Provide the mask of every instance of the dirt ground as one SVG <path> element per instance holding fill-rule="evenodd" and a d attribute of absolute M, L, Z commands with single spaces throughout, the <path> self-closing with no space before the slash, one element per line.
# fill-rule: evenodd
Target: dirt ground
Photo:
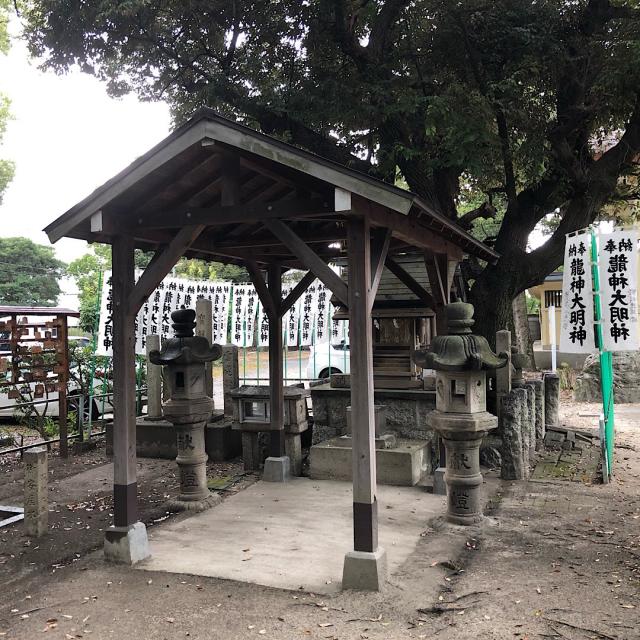
<path fill-rule="evenodd" d="M 437 520 L 428 522 L 415 550 L 400 571 L 391 576 L 383 592 L 374 594 L 342 593 L 333 597 L 279 590 L 221 580 L 138 571 L 104 564 L 98 549 L 103 538 L 100 530 L 110 523 L 110 483 L 106 463 L 97 451 L 61 464 L 54 458 L 51 466 L 53 487 L 57 490 L 51 534 L 39 541 L 25 539 L 18 525 L 0 533 L 0 637 L 16 639 L 51 638 L 221 639 L 268 638 L 386 639 L 405 638 L 486 640 L 549 638 L 576 640 L 640 638 L 640 405 L 618 406 L 615 477 L 611 484 L 549 480 L 506 483 L 487 473 L 487 520 L 482 526 L 473 528 L 452 527 Z M 142 518 L 150 525 L 163 526 L 165 497 L 177 489 L 172 463 L 140 461 Z M 563 422 L 568 427 L 586 429 L 595 427 L 599 406 L 565 402 L 561 406 Z M 1 478 L 0 503 L 20 493 L 20 470 L 15 468 Z M 238 463 L 210 469 L 210 474 L 238 478 L 237 490 L 252 479 L 240 476 Z"/>

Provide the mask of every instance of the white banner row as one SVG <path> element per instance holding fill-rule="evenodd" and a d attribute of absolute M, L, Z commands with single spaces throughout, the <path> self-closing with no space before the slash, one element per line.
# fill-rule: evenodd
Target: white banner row
<path fill-rule="evenodd" d="M 253 285 L 224 282 L 196 281 L 179 278 L 166 278 L 143 305 L 136 318 L 136 354 L 145 354 L 147 335 L 160 335 L 162 339 L 172 337 L 171 313 L 183 306 L 195 309 L 196 300 L 202 298 L 210 300 L 212 304 L 212 320 L 213 342 L 222 345 L 229 343 L 239 346 L 253 347 L 257 345 L 266 346 L 269 341 L 269 322 Z M 331 292 L 320 281 L 316 279 L 284 316 L 282 326 L 284 344 L 288 346 L 307 346 L 328 342 L 331 332 L 337 339 L 341 331 L 338 321 L 333 321 L 333 307 L 330 303 Z M 97 355 L 111 356 L 113 339 L 111 271 L 107 271 L 104 275 L 102 290 Z M 292 291 L 293 286 L 283 286 L 283 299 Z"/>
<path fill-rule="evenodd" d="M 639 234 L 637 229 L 630 229 L 598 234 L 598 274 L 600 290 L 600 303 L 603 340 L 602 351 L 631 351 L 639 349 L 638 299 L 638 244 Z M 584 233 L 566 238 L 563 279 L 560 351 L 571 353 L 593 352 L 596 348 L 594 332 L 594 309 L 591 252 L 591 233 Z"/>

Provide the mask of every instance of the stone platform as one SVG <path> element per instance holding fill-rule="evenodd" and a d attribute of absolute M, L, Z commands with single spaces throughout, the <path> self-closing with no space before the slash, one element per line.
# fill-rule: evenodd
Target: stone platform
<path fill-rule="evenodd" d="M 432 440 L 434 433 L 427 423 L 427 416 L 435 407 L 435 391 L 418 389 L 386 389 L 374 388 L 375 405 L 385 405 L 387 429 L 401 438 L 421 440 Z M 327 438 L 344 435 L 347 431 L 347 407 L 351 405 L 351 389 L 332 387 L 329 383 L 311 387 L 310 391 L 312 400 L 314 424 L 313 429 L 313 443 L 321 442 Z"/>
<path fill-rule="evenodd" d="M 177 454 L 177 448 L 176 433 L 174 425 L 164 419 L 158 420 L 150 420 L 143 416 L 136 419 L 136 452 L 138 457 L 145 458 L 158 458 L 175 460 Z M 210 461 L 222 461 L 231 459 L 241 455 L 242 451 L 240 433 L 233 431 L 230 420 L 225 420 L 222 411 L 214 411 L 213 417 L 207 424 L 205 430 L 205 449 Z M 107 455 L 112 455 L 113 425 L 107 424 L 106 443 Z"/>
<path fill-rule="evenodd" d="M 381 448 L 376 449 L 377 480 L 379 484 L 401 486 L 414 486 L 427 475 L 431 474 L 430 455 L 430 442 L 420 440 L 398 439 L 394 448 L 385 449 Z M 351 480 L 352 457 L 351 438 L 337 437 L 312 446 L 310 453 L 310 478 L 321 480 Z"/>
<path fill-rule="evenodd" d="M 135 569 L 207 576 L 280 588 L 326 594 L 340 591 L 345 554 L 353 549 L 352 488 L 351 483 L 294 478 L 285 484 L 258 482 L 208 511 L 149 530 L 151 557 L 138 565 Z M 388 559 L 388 575 L 392 577 L 412 554 L 431 518 L 445 513 L 445 498 L 427 493 L 419 488 L 379 486 L 378 491 L 380 545 L 385 548 Z"/>

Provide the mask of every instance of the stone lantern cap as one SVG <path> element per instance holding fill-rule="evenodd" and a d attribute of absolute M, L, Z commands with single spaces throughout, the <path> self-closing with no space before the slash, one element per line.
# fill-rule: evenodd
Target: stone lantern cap
<path fill-rule="evenodd" d="M 462 302 L 455 302 L 445 306 L 448 329 L 448 335 L 436 336 L 433 340 L 429 350 L 416 351 L 414 355 L 414 361 L 423 368 L 445 371 L 474 371 L 502 368 L 508 363 L 508 355 L 503 353 L 497 355 L 493 353 L 485 337 L 472 334 L 474 307 L 470 304 Z"/>
<path fill-rule="evenodd" d="M 164 341 L 161 350 L 154 350 L 149 353 L 149 358 L 152 363 L 158 365 L 183 365 L 209 362 L 220 358 L 222 354 L 222 348 L 216 344 L 210 345 L 208 340 L 204 337 L 194 335 L 195 321 L 196 312 L 192 309 L 181 308 L 171 313 L 171 317 L 175 336 Z"/>

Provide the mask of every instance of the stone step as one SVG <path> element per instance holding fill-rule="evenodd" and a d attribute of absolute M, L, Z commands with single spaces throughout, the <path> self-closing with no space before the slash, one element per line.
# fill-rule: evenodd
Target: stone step
<path fill-rule="evenodd" d="M 376 450 L 377 481 L 381 484 L 400 486 L 414 486 L 426 475 L 430 473 L 429 441 L 419 440 L 399 439 L 395 448 Z M 312 479 L 341 480 L 351 480 L 352 460 L 352 448 L 346 444 L 343 438 L 338 437 L 323 442 L 311 447 L 310 456 L 310 475 Z"/>

